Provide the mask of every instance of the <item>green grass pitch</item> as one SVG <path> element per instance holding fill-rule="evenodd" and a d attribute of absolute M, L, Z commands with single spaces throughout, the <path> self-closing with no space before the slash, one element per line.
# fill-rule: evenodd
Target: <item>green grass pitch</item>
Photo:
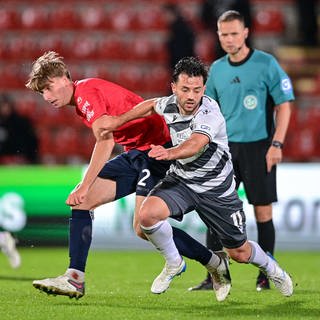
<path fill-rule="evenodd" d="M 187 271 L 180 277 L 174 279 L 169 290 L 162 295 L 154 295 L 149 291 L 153 279 L 163 268 L 163 259 L 156 251 L 91 251 L 88 259 L 86 278 L 86 295 L 78 300 L 62 296 L 50 296 L 37 290 L 32 287 L 32 280 L 60 275 L 65 271 L 68 261 L 68 250 L 64 248 L 21 248 L 22 266 L 17 270 L 12 270 L 3 255 L 0 256 L 0 319 L 19 319 L 23 320 L 48 319 L 62 320 L 77 319 L 140 320 L 159 319 L 176 320 L 199 319 L 291 319 L 320 319 L 320 252 L 277 252 L 277 258 L 293 277 L 297 285 L 293 296 L 289 298 L 283 297 L 273 286 L 271 290 L 258 293 L 255 290 L 255 279 L 257 271 L 253 266 L 234 263 L 230 266 L 233 282 L 230 296 L 222 303 L 217 302 L 212 292 L 188 292 L 187 288 L 199 282 L 205 275 L 205 270 L 201 265 L 187 259 Z"/>

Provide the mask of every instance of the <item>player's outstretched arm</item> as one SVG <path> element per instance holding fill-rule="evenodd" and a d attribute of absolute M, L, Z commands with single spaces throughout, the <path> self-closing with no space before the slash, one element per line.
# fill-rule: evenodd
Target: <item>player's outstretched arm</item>
<path fill-rule="evenodd" d="M 103 137 L 104 135 L 114 131 L 124 124 L 132 120 L 148 116 L 154 113 L 154 108 L 156 99 L 150 99 L 142 102 L 137 105 L 129 111 L 118 116 L 103 116 L 99 130 L 101 136 Z"/>
<path fill-rule="evenodd" d="M 185 159 L 193 156 L 198 153 L 209 143 L 209 139 L 206 135 L 199 133 L 193 133 L 190 138 L 186 140 L 179 145 L 174 147 L 165 149 L 163 146 L 159 146 L 151 145 L 151 149 L 148 154 L 149 156 L 158 160 L 168 160 Z"/>
<path fill-rule="evenodd" d="M 105 163 L 109 160 L 115 143 L 111 132 L 103 137 L 100 136 L 99 131 L 101 124 L 102 119 L 98 118 L 92 125 L 92 130 L 96 138 L 96 143 L 91 156 L 90 162 L 83 179 L 76 189 L 71 192 L 66 201 L 66 205 L 74 206 L 79 204 L 83 202 L 88 191 L 90 187 L 96 179 L 98 174 L 101 170 Z"/>

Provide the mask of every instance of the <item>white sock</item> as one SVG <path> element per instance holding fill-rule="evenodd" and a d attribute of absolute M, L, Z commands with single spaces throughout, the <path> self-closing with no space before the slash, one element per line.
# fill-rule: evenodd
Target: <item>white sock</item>
<path fill-rule="evenodd" d="M 207 269 L 209 273 L 211 273 L 215 271 L 220 264 L 221 260 L 221 258 L 213 252 L 210 250 L 212 252 L 212 256 L 209 261 L 207 265 L 204 266 L 207 268 Z"/>
<path fill-rule="evenodd" d="M 154 225 L 149 227 L 141 226 L 142 231 L 144 232 L 146 236 L 149 240 L 160 252 L 164 257 L 168 265 L 173 266 L 178 266 L 181 262 L 181 257 L 174 243 L 173 238 L 172 228 L 168 221 L 164 220 L 159 222 Z"/>
<path fill-rule="evenodd" d="M 0 246 L 4 245 L 5 243 L 6 235 L 5 237 L 6 233 L 5 231 L 0 231 Z"/>
<path fill-rule="evenodd" d="M 251 257 L 250 257 L 248 262 L 256 266 L 260 269 L 268 274 L 268 275 L 273 273 L 276 267 L 276 262 L 265 253 L 259 245 L 259 244 L 253 241 L 248 241 L 252 248 L 252 252 Z"/>
<path fill-rule="evenodd" d="M 68 268 L 65 274 L 69 277 L 78 282 L 84 282 L 85 277 L 85 273 L 79 270 L 71 268 Z"/>

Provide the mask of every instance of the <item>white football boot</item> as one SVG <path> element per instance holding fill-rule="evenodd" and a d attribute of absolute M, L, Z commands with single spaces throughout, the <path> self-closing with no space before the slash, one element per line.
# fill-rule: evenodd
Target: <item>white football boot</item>
<path fill-rule="evenodd" d="M 269 257 L 274 260 L 275 264 L 275 269 L 273 273 L 267 274 L 267 277 L 274 283 L 275 287 L 279 290 L 281 294 L 287 297 L 291 296 L 293 293 L 293 283 L 291 278 L 289 274 L 280 267 L 272 255 L 268 253 Z"/>
<path fill-rule="evenodd" d="M 85 295 L 85 282 L 78 282 L 74 280 L 65 274 L 54 278 L 49 278 L 41 280 L 37 280 L 33 281 L 33 286 L 38 289 L 52 295 L 63 295 L 78 299 Z"/>
<path fill-rule="evenodd" d="M 169 266 L 166 262 L 165 266 L 162 271 L 153 282 L 152 286 L 151 287 L 151 292 L 155 294 L 160 294 L 164 292 L 169 288 L 170 284 L 174 277 L 181 275 L 186 269 L 186 264 L 183 258 L 179 266 L 175 267 Z"/>
<path fill-rule="evenodd" d="M 211 275 L 212 281 L 212 285 L 215 292 L 216 298 L 218 302 L 224 301 L 227 297 L 228 296 L 231 289 L 231 278 L 229 270 L 229 259 L 227 254 L 223 251 L 218 251 L 213 253 L 219 256 L 221 261 L 220 262 L 219 266 L 215 268 L 214 267 L 210 265 L 210 260 L 209 262 L 206 266 L 207 269 Z"/>

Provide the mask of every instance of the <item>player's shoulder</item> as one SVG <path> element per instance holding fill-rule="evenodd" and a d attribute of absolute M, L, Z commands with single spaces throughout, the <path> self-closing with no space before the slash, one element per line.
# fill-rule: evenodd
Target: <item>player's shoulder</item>
<path fill-rule="evenodd" d="M 201 107 L 202 105 L 205 109 L 206 107 L 212 109 L 219 108 L 219 106 L 216 100 L 215 100 L 207 95 L 203 95 L 202 100 Z"/>
<path fill-rule="evenodd" d="M 272 54 L 265 51 L 260 50 L 256 49 L 254 49 L 253 56 L 252 54 L 253 59 L 258 60 L 267 64 L 272 63 L 277 63 L 277 61 L 275 57 Z"/>
<path fill-rule="evenodd" d="M 218 103 L 215 100 L 210 97 L 206 95 L 204 95 L 201 100 L 200 106 L 197 113 L 198 116 L 205 116 L 214 115 L 218 112 L 219 114 L 220 110 Z"/>
<path fill-rule="evenodd" d="M 106 85 L 104 80 L 96 78 L 85 78 L 87 79 L 83 79 L 74 81 L 74 83 L 75 89 L 77 94 L 90 94 L 90 93 L 95 91 L 98 88 Z"/>
<path fill-rule="evenodd" d="M 74 82 L 76 87 L 79 88 L 93 88 L 101 86 L 110 86 L 114 85 L 114 84 L 106 80 L 98 78 L 84 78 L 86 79 L 77 80 Z"/>
<path fill-rule="evenodd" d="M 156 100 L 156 104 L 157 108 L 161 110 L 165 113 L 177 113 L 178 111 L 176 99 L 176 96 L 174 95 L 169 95 L 171 96 L 166 96 L 157 98 Z"/>

